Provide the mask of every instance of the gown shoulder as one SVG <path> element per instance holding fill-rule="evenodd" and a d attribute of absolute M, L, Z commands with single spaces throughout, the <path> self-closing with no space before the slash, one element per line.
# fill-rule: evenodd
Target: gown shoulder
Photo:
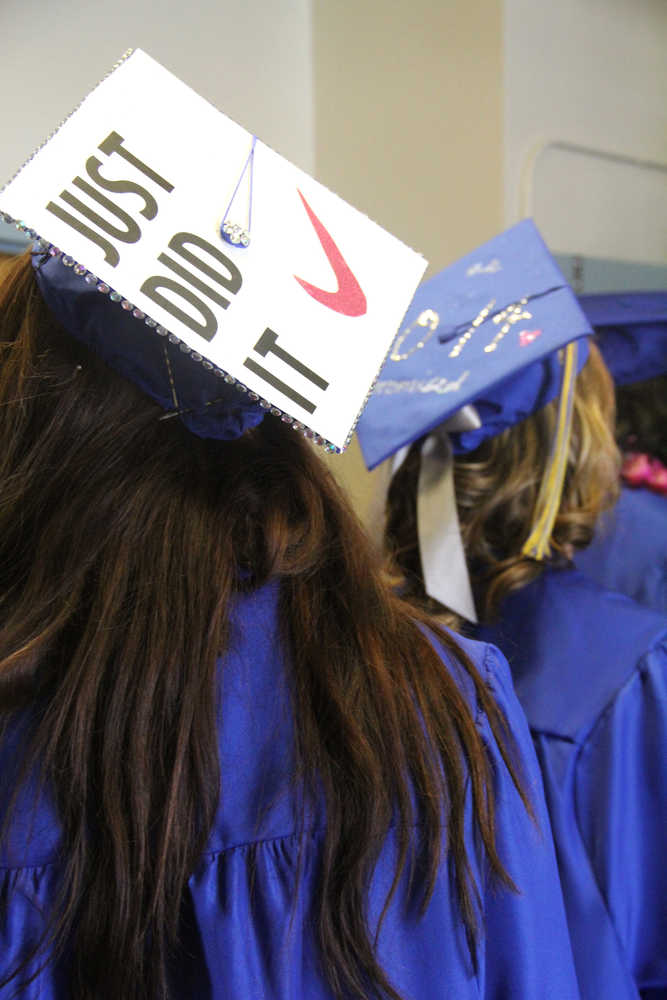
<path fill-rule="evenodd" d="M 240 600 L 233 615 L 231 643 L 220 669 L 219 744 L 222 783 L 220 805 L 207 847 L 191 876 L 183 902 L 182 951 L 173 977 L 173 997 L 209 1000 L 237 997 L 273 1000 L 333 1000 L 320 968 L 313 918 L 326 822 L 322 813 L 314 809 L 303 829 L 297 824 L 292 775 L 292 715 L 287 681 L 288 659 L 280 637 L 277 583 Z M 519 892 L 502 890 L 493 885 L 473 827 L 471 801 L 466 803 L 465 840 L 472 873 L 480 892 L 481 932 L 476 969 L 471 963 L 447 860 L 443 861 L 431 899 L 423 916 L 405 904 L 411 893 L 405 877 L 387 911 L 378 937 L 378 956 L 392 983 L 406 1000 L 422 1000 L 521 997 L 527 1000 L 579 1000 L 554 852 L 537 763 L 523 714 L 512 689 L 507 663 L 494 647 L 458 637 L 506 720 L 536 817 L 532 819 L 523 805 L 484 714 L 474 703 L 474 691 L 452 654 L 440 648 L 444 669 L 449 669 L 469 699 L 488 749 L 495 787 L 498 850 Z M 40 938 L 61 870 L 56 813 L 42 817 L 51 838 L 46 854 L 26 837 L 16 837 L 14 863 L 0 870 L 0 898 L 7 903 L 0 911 L 0 976 Z M 368 891 L 368 923 L 372 933 L 378 924 L 393 877 L 397 843 L 391 828 L 371 878 Z M 34 979 L 42 1000 L 66 1000 L 61 971 L 49 964 Z"/>

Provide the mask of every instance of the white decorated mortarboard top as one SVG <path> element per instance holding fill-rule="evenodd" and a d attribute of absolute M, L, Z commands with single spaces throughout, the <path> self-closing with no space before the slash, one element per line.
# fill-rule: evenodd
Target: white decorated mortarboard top
<path fill-rule="evenodd" d="M 147 324 L 177 343 L 190 358 L 239 387 L 333 452 L 344 449 L 428 262 L 215 108 L 138 48 L 125 57 L 25 164 L 0 193 L 0 211 L 88 281 Z"/>

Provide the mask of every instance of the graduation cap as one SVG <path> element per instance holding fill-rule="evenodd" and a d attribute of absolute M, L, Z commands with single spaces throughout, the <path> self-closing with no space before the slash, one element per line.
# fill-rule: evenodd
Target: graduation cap
<path fill-rule="evenodd" d="M 596 341 L 616 384 L 623 385 L 646 380 L 667 373 L 667 292 L 624 292 L 620 293 L 589 294 L 578 297 L 581 307 L 595 331 Z"/>
<path fill-rule="evenodd" d="M 549 553 L 549 540 L 560 501 L 568 451 L 574 381 L 588 354 L 586 338 L 592 333 L 589 322 L 532 221 L 525 219 L 420 285 L 357 429 L 364 458 L 369 469 L 393 455 L 424 436 L 418 496 L 418 519 L 421 555 L 427 593 L 474 621 L 474 610 L 457 521 L 451 454 L 474 450 L 481 442 L 522 421 L 561 394 L 557 427 L 534 515 L 533 528 L 523 552 L 539 560 Z"/>
<path fill-rule="evenodd" d="M 127 54 L 0 192 L 1 215 L 35 240 L 35 276 L 46 303 L 63 326 L 200 436 L 230 438 L 258 422 L 267 409 L 332 452 L 344 449 L 426 264 L 425 260 L 209 104 L 140 49 Z"/>

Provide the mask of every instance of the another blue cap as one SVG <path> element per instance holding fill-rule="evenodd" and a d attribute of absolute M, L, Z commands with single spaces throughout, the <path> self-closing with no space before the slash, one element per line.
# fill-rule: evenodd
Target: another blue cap
<path fill-rule="evenodd" d="M 486 243 L 420 286 L 356 430 L 369 469 L 441 424 L 466 404 L 474 404 L 483 425 L 478 429 L 451 435 L 454 451 L 471 451 L 486 439 L 523 420 L 559 395 L 564 370 L 559 350 L 571 341 L 590 336 L 593 330 L 531 219 L 523 221 Z M 585 341 L 578 352 L 577 369 L 581 369 L 588 353 Z"/>
<path fill-rule="evenodd" d="M 625 292 L 583 295 L 579 297 L 580 304 L 589 321 L 595 330 L 596 340 L 605 362 L 617 384 L 622 385 L 647 380 L 667 373 L 667 292 Z"/>
<path fill-rule="evenodd" d="M 89 284 L 70 267 L 64 265 L 60 256 L 51 257 L 33 253 L 33 264 L 40 293 L 52 314 L 68 333 L 93 351 L 120 374 L 132 381 L 166 411 L 178 416 L 190 431 L 199 437 L 232 440 L 261 422 L 265 412 L 256 400 L 244 395 L 213 370 L 208 370 L 169 340 L 168 331 L 157 328 L 165 336 L 159 336 L 131 311 L 98 291 L 95 284 Z"/>

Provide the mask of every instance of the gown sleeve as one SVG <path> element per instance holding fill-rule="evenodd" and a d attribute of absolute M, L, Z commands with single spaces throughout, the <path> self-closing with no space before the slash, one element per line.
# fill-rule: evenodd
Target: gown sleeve
<path fill-rule="evenodd" d="M 636 670 L 598 720 L 580 749 L 575 773 L 573 803 L 581 834 L 597 884 L 604 898 L 628 970 L 644 998 L 667 998 L 667 640 L 656 643 L 641 659 Z"/>
<path fill-rule="evenodd" d="M 542 729 L 534 733 L 550 814 L 582 997 L 610 1000 L 667 999 L 667 866 L 664 859 L 667 840 L 667 652 L 664 639 L 654 642 L 624 682 L 582 733 L 571 739 Z"/>
<path fill-rule="evenodd" d="M 516 893 L 492 883 L 483 862 L 474 861 L 476 840 L 468 807 L 468 849 L 480 890 L 482 909 L 477 972 L 471 971 L 447 865 L 442 865 L 428 909 L 420 920 L 409 924 L 400 908 L 390 907 L 379 940 L 379 956 L 396 988 L 412 1000 L 474 996 L 488 1000 L 579 1000 L 579 993 L 554 850 L 539 770 L 526 721 L 513 691 L 508 666 L 502 654 L 493 646 L 463 641 L 457 636 L 485 681 L 506 720 L 525 787 L 535 812 L 535 822 L 528 814 L 515 787 L 485 716 L 478 710 L 476 722 L 489 749 L 495 780 L 497 843 L 500 855 L 517 888 Z M 381 856 L 371 897 L 372 910 L 378 911 L 391 879 Z M 465 675 L 460 686 L 467 688 Z"/>
<path fill-rule="evenodd" d="M 517 893 L 487 887 L 485 898 L 486 943 L 483 997 L 488 998 L 537 998 L 552 1000 L 579 996 L 579 992 L 551 830 L 540 773 L 526 719 L 514 693 L 509 667 L 503 655 L 494 647 L 488 646 L 484 664 L 487 684 L 506 719 L 515 742 L 524 786 L 532 805 L 535 821 L 530 818 L 523 805 L 486 722 L 484 728 L 496 771 L 497 817 L 497 843 L 500 857 L 518 889 Z"/>

